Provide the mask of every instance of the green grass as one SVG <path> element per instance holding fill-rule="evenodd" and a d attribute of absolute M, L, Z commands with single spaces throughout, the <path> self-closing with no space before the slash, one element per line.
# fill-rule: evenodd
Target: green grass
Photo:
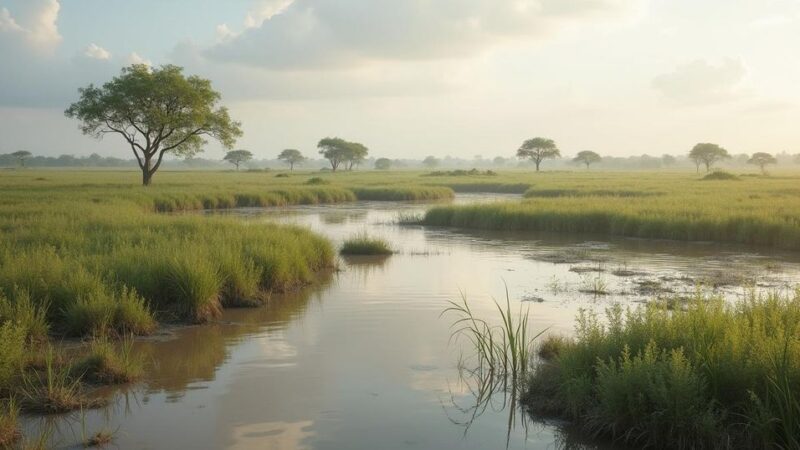
<path fill-rule="evenodd" d="M 577 422 L 591 435 L 609 437 L 631 445 L 661 448 L 798 448 L 800 444 L 800 327 L 800 292 L 788 297 L 774 295 L 759 297 L 753 295 L 741 302 L 729 303 L 720 298 L 704 299 L 699 297 L 688 304 L 685 310 L 670 310 L 660 303 L 635 309 L 610 308 L 604 320 L 584 310 L 578 317 L 575 339 L 551 338 L 539 349 L 550 359 L 537 368 L 529 383 L 525 401 L 534 412 L 563 416 Z"/>
<path fill-rule="evenodd" d="M 16 395 L 20 402 L 21 409 L 26 412 L 37 414 L 53 414 L 64 413 L 83 408 L 96 408 L 106 404 L 103 400 L 89 397 L 79 377 L 74 377 L 70 366 L 62 364 L 52 348 L 48 348 L 44 355 L 43 367 L 25 372 L 23 376 L 23 382 L 15 389 Z"/>
<path fill-rule="evenodd" d="M 143 360 L 133 352 L 133 340 L 128 338 L 117 344 L 104 337 L 91 342 L 88 352 L 71 366 L 71 373 L 82 380 L 90 383 L 103 385 L 124 384 L 138 380 L 143 374 Z"/>
<path fill-rule="evenodd" d="M 343 244 L 340 253 L 344 255 L 390 255 L 394 253 L 388 242 L 382 239 L 370 237 L 365 233 L 363 233 L 346 240 Z"/>
<path fill-rule="evenodd" d="M 413 187 L 375 187 L 353 188 L 353 191 L 359 200 L 386 201 L 415 201 L 432 200 L 451 199 L 455 196 L 453 190 L 448 187 L 422 186 L 415 186 Z"/>
<path fill-rule="evenodd" d="M 534 188 L 528 191 L 526 200 L 473 205 L 457 205 L 437 206 L 428 211 L 422 222 L 427 225 L 482 229 L 547 231 L 694 241 L 732 242 L 795 250 L 800 249 L 800 189 L 796 188 L 799 178 L 793 176 L 758 178 L 746 177 L 735 183 L 702 181 L 696 174 L 647 174 L 613 173 L 571 174 L 544 174 Z"/>

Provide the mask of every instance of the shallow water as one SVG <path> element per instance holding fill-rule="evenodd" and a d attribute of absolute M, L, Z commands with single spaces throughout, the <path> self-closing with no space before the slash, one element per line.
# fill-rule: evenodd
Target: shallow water
<path fill-rule="evenodd" d="M 381 449 L 598 448 L 550 423 L 535 423 L 507 403 L 509 399 L 500 394 L 477 406 L 470 389 L 476 380 L 461 380 L 457 368 L 462 344 L 449 340 L 452 317 L 440 316 L 447 303 L 464 293 L 478 315 L 494 321 L 496 316 L 492 299 L 504 300 L 506 286 L 514 309 L 522 305 L 530 309 L 531 329 L 570 333 L 579 307 L 600 310 L 613 303 L 635 304 L 662 292 L 692 294 L 698 289 L 715 290 L 735 300 L 748 289 L 767 290 L 788 289 L 800 280 L 800 260 L 796 254 L 717 244 L 603 238 L 557 234 L 475 232 L 397 225 L 398 215 L 421 213 L 430 205 L 415 203 L 359 203 L 343 205 L 303 206 L 275 209 L 242 209 L 219 213 L 238 216 L 254 225 L 270 220 L 307 226 L 338 243 L 362 231 L 387 239 L 399 253 L 387 258 L 342 258 L 341 271 L 324 276 L 317 285 L 302 292 L 274 298 L 268 307 L 227 311 L 221 321 L 207 326 L 176 328 L 135 344 L 148 358 L 147 379 L 124 390 L 108 390 L 113 405 L 106 409 L 51 418 L 27 420 L 28 431 L 49 428 L 54 446 L 75 447 L 85 435 L 104 429 L 115 431 L 114 445 L 120 448 L 155 448 Z M 496 201 L 510 196 L 461 195 L 455 202 Z"/>

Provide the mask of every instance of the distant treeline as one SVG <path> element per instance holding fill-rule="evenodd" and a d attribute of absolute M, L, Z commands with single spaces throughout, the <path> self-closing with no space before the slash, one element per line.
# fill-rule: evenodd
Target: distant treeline
<path fill-rule="evenodd" d="M 526 168 L 534 166 L 530 161 L 509 157 L 484 158 L 479 156 L 472 158 L 461 158 L 446 156 L 440 159 L 429 157 L 421 160 L 409 159 L 389 159 L 391 169 L 431 169 L 435 168 L 458 169 L 484 168 L 489 169 L 516 168 Z M 24 159 L 24 167 L 125 168 L 138 168 L 136 160 L 104 156 L 95 153 L 87 156 L 61 155 L 57 157 L 32 155 Z M 673 168 L 694 169 L 696 165 L 686 155 L 675 156 L 671 155 L 653 156 L 645 154 L 638 156 L 629 156 L 625 157 L 605 156 L 591 167 L 603 169 L 637 170 Z M 227 169 L 232 167 L 229 163 L 223 160 L 199 158 L 165 160 L 163 166 L 172 169 Z M 277 159 L 254 159 L 243 163 L 243 169 L 283 169 L 287 167 L 286 163 Z M 569 156 L 550 161 L 549 166 L 551 170 L 573 169 L 579 166 Z M 720 163 L 720 167 L 747 167 L 750 155 L 740 154 Z M 784 152 L 775 155 L 778 165 L 800 165 L 800 154 L 791 154 Z M 19 157 L 9 154 L 0 154 L 0 167 L 17 167 L 21 165 Z M 322 159 L 307 159 L 300 167 L 307 169 L 321 169 L 329 167 L 329 161 Z M 367 158 L 360 166 L 362 170 L 374 169 L 376 160 L 386 158 Z"/>

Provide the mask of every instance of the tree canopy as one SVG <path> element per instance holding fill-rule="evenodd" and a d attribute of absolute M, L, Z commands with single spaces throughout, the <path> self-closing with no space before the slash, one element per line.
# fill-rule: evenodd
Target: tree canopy
<path fill-rule="evenodd" d="M 730 158 L 728 151 L 716 144 L 710 143 L 697 143 L 689 153 L 689 158 L 694 161 L 699 170 L 700 164 L 704 164 L 708 173 L 715 163 L 721 160 Z"/>
<path fill-rule="evenodd" d="M 576 163 L 584 164 L 588 170 L 589 169 L 590 165 L 602 161 L 602 159 L 600 155 L 593 151 L 581 151 L 574 157 L 572 161 Z"/>
<path fill-rule="evenodd" d="M 290 166 L 290 170 L 293 170 L 294 165 L 300 164 L 306 160 L 306 157 L 302 155 L 300 151 L 296 149 L 285 149 L 278 155 L 278 159 L 283 161 Z"/>
<path fill-rule="evenodd" d="M 777 159 L 772 155 L 768 153 L 762 152 L 756 152 L 750 158 L 747 162 L 751 164 L 759 166 L 762 172 L 765 173 L 765 166 L 771 164 L 777 164 Z"/>
<path fill-rule="evenodd" d="M 440 162 L 441 161 L 437 158 L 431 155 L 432 156 L 428 156 L 423 160 L 422 164 L 429 168 L 434 168 L 438 166 Z"/>
<path fill-rule="evenodd" d="M 109 134 L 120 134 L 132 149 L 143 175 L 143 185 L 149 185 L 153 175 L 161 165 L 164 155 L 169 154 L 187 157 L 200 153 L 208 137 L 218 141 L 226 148 L 231 148 L 242 134 L 240 123 L 232 120 L 227 109 L 219 104 L 222 96 L 212 88 L 210 81 L 196 76 L 185 76 L 181 67 L 168 64 L 156 69 L 138 63 L 122 69 L 121 74 L 100 87 L 90 85 L 79 90 L 80 98 L 65 111 L 67 117 L 78 119 L 81 123 L 80 129 L 84 134 L 100 139 Z"/>
<path fill-rule="evenodd" d="M 546 159 L 554 159 L 561 156 L 560 151 L 553 140 L 540 137 L 525 140 L 517 152 L 517 157 L 521 159 L 529 159 L 533 161 L 536 167 L 537 173 L 540 169 L 540 164 Z"/>
<path fill-rule="evenodd" d="M 223 160 L 231 163 L 235 165 L 237 172 L 241 163 L 249 161 L 253 159 L 253 155 L 249 150 L 240 150 L 228 151 Z"/>
<path fill-rule="evenodd" d="M 28 151 L 22 150 L 14 152 L 10 154 L 17 160 L 21 167 L 25 167 L 25 161 L 26 159 L 31 157 L 32 153 Z"/>
<path fill-rule="evenodd" d="M 362 144 L 355 142 L 350 142 L 337 137 L 332 138 L 329 137 L 321 139 L 318 144 L 319 152 L 322 156 L 330 162 L 332 170 L 335 171 L 341 166 L 347 170 L 351 170 L 366 159 L 368 152 L 368 148 Z"/>
<path fill-rule="evenodd" d="M 389 170 L 392 166 L 392 162 L 390 159 L 386 158 L 380 158 L 375 161 L 375 169 L 380 170 Z"/>

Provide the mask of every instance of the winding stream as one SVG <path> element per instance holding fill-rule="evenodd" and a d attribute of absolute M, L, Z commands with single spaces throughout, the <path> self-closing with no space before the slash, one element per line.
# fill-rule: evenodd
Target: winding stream
<path fill-rule="evenodd" d="M 146 354 L 149 366 L 145 381 L 122 390 L 108 390 L 113 403 L 106 409 L 45 419 L 28 418 L 26 429 L 50 429 L 54 445 L 67 448 L 79 444 L 83 431 L 116 430 L 114 445 L 120 448 L 174 449 L 179 448 L 356 449 L 598 448 L 563 430 L 557 424 L 537 422 L 518 413 L 509 421 L 509 401 L 501 395 L 476 406 L 469 382 L 460 379 L 457 364 L 462 348 L 450 340 L 450 317 L 439 317 L 447 302 L 464 293 L 479 316 L 495 317 L 493 298 L 504 301 L 506 285 L 515 308 L 522 300 L 530 307 L 531 329 L 570 333 L 579 307 L 601 310 L 615 301 L 631 305 L 662 293 L 691 295 L 701 285 L 735 299 L 748 289 L 767 290 L 789 289 L 800 281 L 800 258 L 794 254 L 737 246 L 534 233 L 472 232 L 396 225 L 399 214 L 420 214 L 430 204 L 363 202 L 343 205 L 301 206 L 276 209 L 241 209 L 217 213 L 238 216 L 255 226 L 267 220 L 305 225 L 339 243 L 362 230 L 389 240 L 399 253 L 387 258 L 342 258 L 340 271 L 324 277 L 315 286 L 293 295 L 276 297 L 267 308 L 228 310 L 219 322 L 204 326 L 176 328 L 136 343 L 137 350 Z M 460 195 L 455 202 L 494 201 L 508 196 Z"/>

